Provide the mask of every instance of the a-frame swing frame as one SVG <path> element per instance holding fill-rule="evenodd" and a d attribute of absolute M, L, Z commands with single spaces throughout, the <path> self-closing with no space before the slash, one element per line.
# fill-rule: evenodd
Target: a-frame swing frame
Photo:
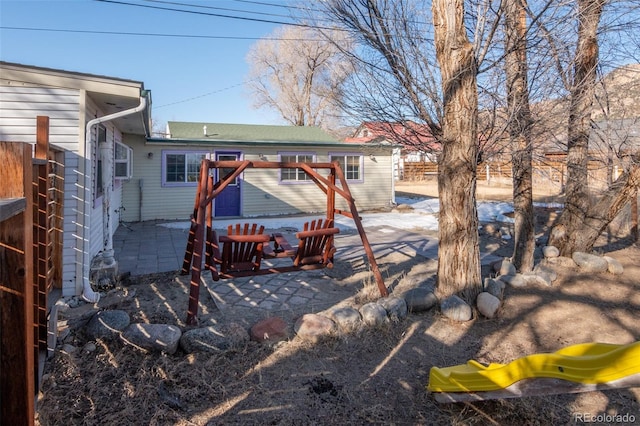
<path fill-rule="evenodd" d="M 278 162 L 260 161 L 215 161 L 203 159 L 201 165 L 200 173 L 193 214 L 191 218 L 191 226 L 181 274 L 185 275 L 191 272 L 190 292 L 186 324 L 191 325 L 197 324 L 197 316 L 204 250 L 206 242 L 211 240 L 213 225 L 212 202 L 225 188 L 247 169 L 272 169 L 295 168 L 302 169 L 311 180 L 326 194 L 327 206 L 326 217 L 332 221 L 336 213 L 351 218 L 354 222 L 359 234 L 380 293 L 384 297 L 389 294 L 360 219 L 354 199 L 351 194 L 344 173 L 337 162 L 323 163 Z M 234 169 L 221 179 L 214 183 L 214 177 L 210 170 L 223 169 Z M 337 209 L 335 201 L 336 194 L 342 196 L 346 201 L 349 207 L 349 211 Z M 326 177 L 319 174 L 317 170 L 328 170 L 330 174 Z M 337 180 L 341 186 L 335 185 Z"/>

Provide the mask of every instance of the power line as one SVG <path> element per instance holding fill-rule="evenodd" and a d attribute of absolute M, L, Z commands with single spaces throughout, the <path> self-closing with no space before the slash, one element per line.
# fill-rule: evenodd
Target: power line
<path fill-rule="evenodd" d="M 154 106 L 154 109 L 157 109 L 174 105 L 191 101 L 198 99 L 218 93 L 222 92 L 238 87 L 242 86 L 247 82 L 243 82 L 220 89 L 202 94 L 197 96 L 192 97 L 177 101 L 165 104 L 158 106 Z"/>
<path fill-rule="evenodd" d="M 182 9 L 168 7 L 154 6 L 143 4 L 130 3 L 130 2 L 114 0 L 93 0 L 100 2 L 124 5 L 127 6 L 133 6 L 151 9 L 185 13 L 206 16 L 210 16 L 224 18 L 266 23 L 272 24 L 294 26 L 306 28 L 311 28 L 329 30 L 336 30 L 336 28 L 325 27 L 293 22 L 288 22 L 265 19 L 254 18 L 239 16 L 222 14 L 207 12 Z"/>
<path fill-rule="evenodd" d="M 318 12 L 322 10 L 318 9 L 306 7 L 284 5 L 274 3 L 258 1 L 246 0 L 232 0 L 236 2 L 252 4 L 267 6 L 284 8 L 288 10 L 295 10 L 314 11 Z"/>
<path fill-rule="evenodd" d="M 285 15 L 262 12 L 249 11 L 240 9 L 224 8 L 225 7 L 211 6 L 194 4 L 177 2 L 162 0 L 142 0 L 151 3 L 157 3 L 173 5 L 178 6 L 183 6 L 196 8 L 216 10 L 220 10 L 224 11 L 245 13 L 264 16 L 273 16 L 283 18 L 290 18 L 290 16 Z"/>
<path fill-rule="evenodd" d="M 252 37 L 230 36 L 201 35 L 183 34 L 154 33 L 138 32 L 109 31 L 91 30 L 58 29 L 54 28 L 15 27 L 9 26 L 0 26 L 1 30 L 33 31 L 48 32 L 75 33 L 88 34 L 111 35 L 139 36 L 158 37 L 192 38 L 209 39 L 240 40 L 257 40 L 280 41 L 324 41 L 319 39 L 282 38 L 270 37 Z"/>

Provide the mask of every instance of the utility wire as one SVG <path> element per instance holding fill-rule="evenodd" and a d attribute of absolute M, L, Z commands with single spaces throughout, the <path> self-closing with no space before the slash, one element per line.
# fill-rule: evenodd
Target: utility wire
<path fill-rule="evenodd" d="M 151 9 L 193 14 L 197 15 L 219 17 L 224 18 L 266 23 L 281 25 L 297 26 L 297 27 L 321 29 L 328 30 L 335 30 L 339 28 L 333 28 L 292 22 L 288 22 L 265 19 L 254 18 L 206 12 L 189 10 L 167 7 L 155 6 L 143 4 L 129 3 L 131 2 L 112 0 L 93 0 L 100 2 L 124 5 L 129 6 L 133 6 Z"/>
<path fill-rule="evenodd" d="M 245 13 L 264 16 L 273 16 L 281 18 L 290 18 L 290 16 L 286 15 L 270 13 L 266 12 L 258 12 L 239 9 L 225 8 L 223 7 L 194 4 L 177 2 L 162 0 L 143 0 L 150 3 L 156 3 L 197 8 L 215 10 L 219 10 L 233 12 Z"/>
<path fill-rule="evenodd" d="M 288 38 L 264 37 L 252 37 L 230 36 L 201 35 L 181 34 L 154 33 L 134 32 L 109 31 L 91 30 L 58 29 L 54 28 L 13 27 L 11 26 L 0 26 L 0 30 L 34 31 L 47 32 L 76 33 L 90 34 L 113 35 L 138 36 L 159 37 L 191 38 L 212 39 L 237 40 L 257 40 L 280 41 L 316 41 L 320 42 L 324 40 L 318 39 Z"/>
<path fill-rule="evenodd" d="M 243 82 L 220 89 L 209 92 L 196 96 L 177 101 L 165 104 L 158 106 L 154 106 L 154 109 L 157 109 L 174 105 L 191 101 L 198 99 L 218 93 L 226 91 L 238 87 L 245 85 L 248 82 Z"/>

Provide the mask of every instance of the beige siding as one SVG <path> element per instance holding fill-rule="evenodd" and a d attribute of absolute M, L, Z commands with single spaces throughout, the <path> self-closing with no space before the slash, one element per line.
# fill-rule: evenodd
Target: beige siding
<path fill-rule="evenodd" d="M 142 139 L 128 136 L 123 142 L 134 149 L 134 177 L 123 186 L 123 204 L 126 208 L 122 217 L 124 221 L 157 220 L 188 220 L 193 210 L 197 186 L 170 188 L 162 188 L 162 150 L 187 150 L 184 146 L 172 146 L 145 145 Z M 280 180 L 280 171 L 276 169 L 250 169 L 243 173 L 241 213 L 244 217 L 301 213 L 326 212 L 326 195 L 312 182 L 282 184 Z M 369 157 L 370 150 L 363 152 L 363 182 L 350 183 L 349 187 L 356 201 L 358 209 L 362 211 L 389 206 L 393 198 L 391 148 L 375 151 L 375 161 Z M 284 149 L 245 146 L 241 148 L 225 147 L 219 151 L 241 151 L 244 159 L 278 161 L 278 153 L 284 152 L 315 153 L 317 162 L 329 162 L 329 153 L 358 153 L 359 146 L 331 147 L 322 147 L 302 149 Z M 215 152 L 215 148 L 190 146 L 188 150 Z M 347 206 L 338 194 L 336 201 L 338 207 L 346 210 Z"/>
<path fill-rule="evenodd" d="M 193 210 L 197 183 L 190 186 L 172 187 L 162 187 L 162 151 L 167 150 L 183 150 L 184 147 L 164 147 L 145 145 L 144 138 L 126 134 L 123 143 L 133 148 L 133 179 L 123 184 L 123 194 L 122 205 L 126 208 L 121 218 L 126 222 L 153 220 L 188 220 Z M 193 148 L 194 151 L 212 151 L 206 148 Z"/>

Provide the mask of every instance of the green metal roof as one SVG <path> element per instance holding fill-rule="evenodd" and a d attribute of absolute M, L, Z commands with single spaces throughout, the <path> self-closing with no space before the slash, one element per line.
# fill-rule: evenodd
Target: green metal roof
<path fill-rule="evenodd" d="M 253 142 L 287 142 L 310 143 L 341 143 L 318 127 L 264 125 L 229 124 L 221 123 L 189 122 L 181 122 L 169 121 L 168 126 L 171 139 L 178 139 L 224 141 Z"/>

